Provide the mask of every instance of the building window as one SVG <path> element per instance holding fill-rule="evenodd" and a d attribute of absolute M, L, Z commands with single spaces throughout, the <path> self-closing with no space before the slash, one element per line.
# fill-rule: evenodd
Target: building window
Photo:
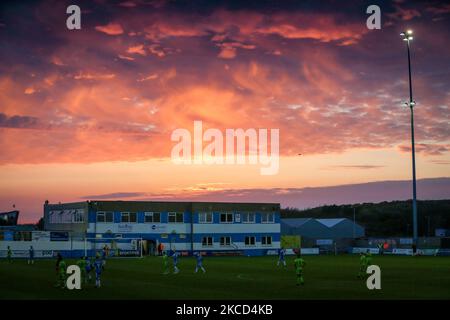
<path fill-rule="evenodd" d="M 75 212 L 73 214 L 73 222 L 76 223 L 83 223 L 84 221 L 84 210 L 75 210 Z"/>
<path fill-rule="evenodd" d="M 121 215 L 121 222 L 124 223 L 135 223 L 137 220 L 137 216 L 136 212 L 122 212 Z"/>
<path fill-rule="evenodd" d="M 224 237 L 220 237 L 220 246 L 230 246 L 231 244 L 231 237 L 229 236 L 222 236 Z"/>
<path fill-rule="evenodd" d="M 213 238 L 211 237 L 203 237 L 202 240 L 202 246 L 213 246 Z"/>
<path fill-rule="evenodd" d="M 53 210 L 49 211 L 49 223 L 61 224 L 82 223 L 84 222 L 84 209 L 66 209 L 62 210 Z"/>
<path fill-rule="evenodd" d="M 245 239 L 245 245 L 248 246 L 254 246 L 255 244 L 255 237 L 253 236 L 246 236 Z"/>
<path fill-rule="evenodd" d="M 160 213 L 158 212 L 145 212 L 144 215 L 144 223 L 160 223 L 161 221 L 160 217 Z"/>
<path fill-rule="evenodd" d="M 272 213 L 262 213 L 261 216 L 261 222 L 264 223 L 274 223 L 274 214 Z"/>
<path fill-rule="evenodd" d="M 210 212 L 201 212 L 203 213 L 199 213 L 199 223 L 212 223 L 213 221 L 213 214 Z"/>
<path fill-rule="evenodd" d="M 242 222 L 245 223 L 255 223 L 255 213 L 242 213 Z"/>
<path fill-rule="evenodd" d="M 233 221 L 233 213 L 221 213 L 220 216 L 220 223 L 232 223 Z"/>
<path fill-rule="evenodd" d="M 182 223 L 184 222 L 183 213 L 169 212 L 168 215 L 168 222 L 171 223 Z"/>
<path fill-rule="evenodd" d="M 261 240 L 261 244 L 265 246 L 271 246 L 272 244 L 272 237 L 270 236 L 263 236 Z"/>
<path fill-rule="evenodd" d="M 97 212 L 97 222 L 102 223 L 112 223 L 113 221 L 113 212 L 109 211 L 105 212 L 106 211 L 101 211 Z"/>

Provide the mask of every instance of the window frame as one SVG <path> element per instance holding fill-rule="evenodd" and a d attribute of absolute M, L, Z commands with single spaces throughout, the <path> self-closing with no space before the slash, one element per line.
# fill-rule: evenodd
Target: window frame
<path fill-rule="evenodd" d="M 170 223 L 184 223 L 184 214 L 179 212 L 168 212 L 167 222 Z M 180 214 L 182 218 L 182 221 L 177 221 L 177 218 Z M 173 216 L 175 217 L 175 221 L 170 221 L 170 217 Z"/>
<path fill-rule="evenodd" d="M 241 214 L 241 222 L 247 224 L 256 223 L 256 213 L 252 212 L 244 212 L 242 213 Z M 249 215 L 253 215 L 253 220 L 251 221 L 247 219 L 247 222 L 246 220 L 245 222 L 244 217 L 247 217 L 248 218 Z"/>
<path fill-rule="evenodd" d="M 113 223 L 114 221 L 114 212 L 112 211 L 97 211 L 96 214 L 96 223 Z M 99 218 L 99 214 L 103 214 L 104 220 L 105 221 L 99 221 L 98 216 Z M 111 221 L 107 221 L 107 218 L 109 212 L 111 216 Z"/>
<path fill-rule="evenodd" d="M 204 247 L 213 247 L 214 245 L 214 240 L 212 236 L 203 236 L 202 239 L 201 246 Z M 203 240 L 207 239 L 206 240 L 206 241 Z M 208 241 L 209 240 L 211 241 Z"/>
<path fill-rule="evenodd" d="M 221 212 L 220 215 L 219 223 L 228 224 L 232 224 L 234 221 L 234 216 L 233 212 Z M 222 221 L 222 215 L 231 216 L 231 221 Z M 225 220 L 229 220 L 227 219 L 229 218 L 225 219 Z"/>
<path fill-rule="evenodd" d="M 138 219 L 137 221 L 137 212 L 120 212 L 121 216 L 120 221 L 120 223 L 137 223 Z M 135 221 L 131 221 L 131 216 L 133 213 L 135 217 Z M 128 217 L 128 221 L 123 221 L 123 219 L 126 214 Z"/>
<path fill-rule="evenodd" d="M 261 223 L 267 223 L 265 224 L 275 223 L 275 215 L 274 213 L 266 212 L 265 213 L 261 213 Z M 272 216 L 272 220 L 269 220 L 265 221 L 264 222 L 263 217 L 268 217 L 268 215 L 271 215 Z"/>
<path fill-rule="evenodd" d="M 244 245 L 247 246 L 256 246 L 256 237 L 254 236 L 245 236 L 244 241 Z M 247 243 L 247 239 L 250 240 L 248 242 L 250 243 Z M 250 241 L 252 238 L 253 240 L 254 241 Z"/>
<path fill-rule="evenodd" d="M 161 213 L 159 212 L 144 212 L 144 223 L 161 223 Z M 155 213 L 158 217 L 158 221 L 155 221 Z M 149 216 L 151 217 L 151 221 L 146 221 Z"/>
<path fill-rule="evenodd" d="M 221 247 L 227 247 L 231 246 L 232 240 L 231 236 L 221 236 L 219 240 L 220 240 L 219 242 Z M 229 240 L 227 244 L 227 239 Z M 223 239 L 224 241 L 221 240 Z"/>
<path fill-rule="evenodd" d="M 199 218 L 198 223 L 203 224 L 209 224 L 213 223 L 213 213 L 211 212 L 199 212 L 198 215 Z M 205 218 L 208 216 L 210 216 L 210 221 L 207 221 L 209 220 Z M 202 221 L 201 217 L 203 216 L 205 217 L 204 221 Z"/>
<path fill-rule="evenodd" d="M 264 246 L 272 246 L 273 240 L 272 236 L 262 236 L 261 241 L 261 245 Z M 268 243 L 267 239 L 270 239 L 270 243 Z M 265 238 L 265 242 L 264 240 Z"/>

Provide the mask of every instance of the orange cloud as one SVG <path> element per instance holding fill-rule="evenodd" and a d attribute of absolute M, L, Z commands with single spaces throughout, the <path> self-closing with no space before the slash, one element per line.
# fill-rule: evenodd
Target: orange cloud
<path fill-rule="evenodd" d="M 115 74 L 94 74 L 87 72 L 88 73 L 82 72 L 81 72 L 74 76 L 74 79 L 78 80 L 85 79 L 90 80 L 109 79 L 113 79 L 115 76 Z"/>
<path fill-rule="evenodd" d="M 138 54 L 144 56 L 147 54 L 144 48 L 144 45 L 140 44 L 140 45 L 133 46 L 128 48 L 127 51 L 127 53 L 134 54 Z"/>
<path fill-rule="evenodd" d="M 124 31 L 121 25 L 120 24 L 111 22 L 111 23 L 108 24 L 103 26 L 97 26 L 94 28 L 98 31 L 105 33 L 109 35 L 120 35 L 124 33 Z"/>
<path fill-rule="evenodd" d="M 30 87 L 28 88 L 26 88 L 24 92 L 24 93 L 30 95 L 28 94 L 32 94 L 36 92 L 34 88 Z"/>

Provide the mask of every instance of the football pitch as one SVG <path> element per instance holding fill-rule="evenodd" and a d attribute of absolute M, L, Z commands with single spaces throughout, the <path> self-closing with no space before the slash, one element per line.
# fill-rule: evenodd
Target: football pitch
<path fill-rule="evenodd" d="M 207 273 L 194 273 L 195 259 L 191 257 L 183 257 L 179 259 L 180 274 L 162 275 L 162 257 L 108 259 L 102 277 L 102 287 L 97 289 L 93 283 L 88 284 L 81 290 L 71 290 L 56 288 L 55 260 L 37 260 L 34 265 L 27 265 L 26 260 L 15 260 L 11 263 L 0 259 L 0 299 L 182 299 L 350 299 L 450 299 L 450 257 L 373 256 L 372 264 L 378 265 L 381 269 L 381 290 L 367 290 L 365 280 L 358 280 L 359 255 L 344 255 L 340 256 L 304 256 L 306 263 L 304 274 L 305 286 L 297 286 L 292 256 L 287 257 L 288 268 L 276 267 L 277 257 L 205 257 L 204 263 Z M 75 260 L 68 259 L 66 265 L 75 264 Z"/>

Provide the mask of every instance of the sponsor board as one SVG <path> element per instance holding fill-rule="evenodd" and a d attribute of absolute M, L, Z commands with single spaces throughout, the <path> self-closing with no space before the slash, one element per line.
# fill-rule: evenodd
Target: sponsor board
<path fill-rule="evenodd" d="M 438 254 L 439 249 L 418 249 L 416 253 L 418 255 L 433 256 Z M 397 255 L 413 255 L 413 251 L 412 249 L 400 248 L 395 248 L 392 250 L 392 254 Z"/>
<path fill-rule="evenodd" d="M 44 231 L 33 231 L 32 234 L 32 239 L 33 241 L 37 241 L 50 240 L 50 232 Z"/>
<path fill-rule="evenodd" d="M 301 248 L 301 254 L 310 255 L 318 255 L 319 253 L 319 248 Z M 298 251 L 298 249 L 286 249 L 286 255 L 296 255 L 296 251 Z"/>
<path fill-rule="evenodd" d="M 133 230 L 133 226 L 130 224 L 119 224 L 118 227 L 118 232 L 121 233 L 131 233 Z"/>
<path fill-rule="evenodd" d="M 53 250 L 35 250 L 34 253 L 34 258 L 52 258 L 53 256 Z M 12 258 L 29 258 L 29 250 L 13 250 L 11 252 L 12 254 Z M 5 250 L 0 250 L 0 258 L 6 258 L 7 256 L 7 251 Z"/>
<path fill-rule="evenodd" d="M 333 240 L 331 239 L 317 239 L 316 241 L 316 245 L 320 245 L 318 246 L 325 245 L 333 245 Z"/>
<path fill-rule="evenodd" d="M 370 253 L 373 254 L 379 254 L 379 249 L 377 248 L 369 248 L 353 247 L 352 249 L 352 253 L 357 254 L 362 253 L 366 253 L 368 249 Z"/>
<path fill-rule="evenodd" d="M 209 255 L 216 256 L 241 256 L 245 254 L 241 251 L 213 251 L 209 253 Z"/>
<path fill-rule="evenodd" d="M 151 227 L 151 231 L 154 232 L 163 233 L 161 232 L 166 232 L 167 230 L 167 226 L 164 225 L 154 224 Z"/>
<path fill-rule="evenodd" d="M 69 233 L 67 232 L 52 232 L 54 231 L 50 232 L 50 240 L 53 241 L 68 241 L 69 239 Z"/>
<path fill-rule="evenodd" d="M 301 245 L 301 237 L 297 235 L 282 235 L 281 238 L 281 247 L 287 249 L 299 248 Z"/>
<path fill-rule="evenodd" d="M 413 250 L 411 249 L 399 248 L 395 248 L 392 250 L 392 254 L 401 255 L 411 255 L 413 254 Z"/>
<path fill-rule="evenodd" d="M 412 245 L 413 243 L 413 239 L 411 238 L 400 238 L 399 241 L 400 244 L 403 245 Z"/>

